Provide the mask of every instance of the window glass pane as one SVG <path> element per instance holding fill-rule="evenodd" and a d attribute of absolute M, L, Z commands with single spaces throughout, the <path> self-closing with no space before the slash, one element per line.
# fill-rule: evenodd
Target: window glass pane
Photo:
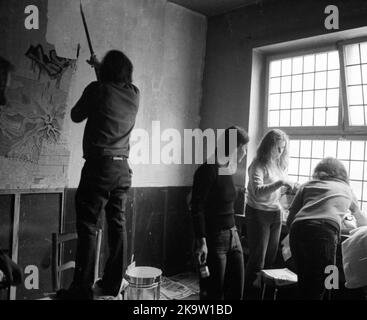
<path fill-rule="evenodd" d="M 281 100 L 280 104 L 281 102 L 280 108 L 283 109 L 290 109 L 290 100 L 291 96 L 290 93 L 283 94 L 282 92 L 281 96 Z"/>
<path fill-rule="evenodd" d="M 350 158 L 350 142 L 348 141 L 339 141 L 338 144 L 338 149 L 337 158 L 340 160 L 345 160 Z"/>
<path fill-rule="evenodd" d="M 346 65 L 358 64 L 360 63 L 359 46 L 358 44 L 350 44 L 352 45 L 347 45 L 345 48 L 346 61 Z"/>
<path fill-rule="evenodd" d="M 313 158 L 317 158 L 321 159 L 323 158 L 324 148 L 324 141 L 320 140 L 316 140 L 312 141 L 312 156 Z"/>
<path fill-rule="evenodd" d="M 363 162 L 361 161 L 351 161 L 350 169 L 350 173 L 349 175 L 350 179 L 358 180 L 362 180 L 363 164 Z"/>
<path fill-rule="evenodd" d="M 341 160 L 342 164 L 343 164 L 347 171 L 348 173 L 350 169 L 350 162 L 349 161 Z"/>
<path fill-rule="evenodd" d="M 292 59 L 292 73 L 295 74 L 301 74 L 303 70 L 303 57 L 296 57 Z"/>
<path fill-rule="evenodd" d="M 309 74 L 304 74 L 303 81 L 303 90 L 313 90 L 314 88 L 314 73 L 307 73 Z"/>
<path fill-rule="evenodd" d="M 315 91 L 315 105 L 314 103 L 315 108 L 325 107 L 326 105 L 326 90 L 319 90 Z"/>
<path fill-rule="evenodd" d="M 348 93 L 349 105 L 359 105 L 363 104 L 362 86 L 352 86 L 348 88 Z"/>
<path fill-rule="evenodd" d="M 313 109 L 303 109 L 302 112 L 302 126 L 312 126 L 313 124 Z"/>
<path fill-rule="evenodd" d="M 327 106 L 338 106 L 339 104 L 339 89 L 331 89 L 327 90 Z"/>
<path fill-rule="evenodd" d="M 311 153 L 311 141 L 309 140 L 301 140 L 300 151 L 300 157 L 310 157 Z"/>
<path fill-rule="evenodd" d="M 338 51 L 333 51 L 328 53 L 328 69 L 330 70 L 335 69 L 339 69 L 339 56 Z"/>
<path fill-rule="evenodd" d="M 270 64 L 270 77 L 276 77 L 280 76 L 281 70 L 281 61 L 279 60 L 275 61 L 272 61 Z"/>
<path fill-rule="evenodd" d="M 302 75 L 294 75 L 296 76 L 292 76 L 292 89 L 293 93 L 295 91 L 301 91 L 302 89 Z"/>
<path fill-rule="evenodd" d="M 337 126 L 338 124 L 338 120 L 339 112 L 338 108 L 327 108 L 326 113 L 326 125 L 329 126 Z"/>
<path fill-rule="evenodd" d="M 327 68 L 327 53 L 316 54 L 316 71 L 326 70 Z"/>
<path fill-rule="evenodd" d="M 326 109 L 324 108 L 319 108 L 314 110 L 314 125 L 317 126 L 325 126 L 326 122 Z"/>
<path fill-rule="evenodd" d="M 325 143 L 324 148 L 325 146 L 324 153 L 324 157 L 336 157 L 337 145 L 337 141 L 330 140 L 326 140 Z"/>
<path fill-rule="evenodd" d="M 339 88 L 340 71 L 339 70 L 335 70 L 333 71 L 329 71 L 327 75 L 327 87 L 330 88 Z"/>
<path fill-rule="evenodd" d="M 367 65 L 362 65 L 362 76 L 363 84 L 367 84 Z"/>
<path fill-rule="evenodd" d="M 360 198 L 361 200 L 362 194 L 362 182 L 351 180 L 350 183 L 350 185 L 353 191 L 359 200 Z"/>
<path fill-rule="evenodd" d="M 347 73 L 346 71 L 348 84 L 349 85 L 361 84 L 362 81 L 361 76 L 361 69 L 360 65 L 356 65 L 358 66 L 351 66 L 347 67 Z"/>
<path fill-rule="evenodd" d="M 363 42 L 365 43 L 361 43 L 360 45 L 361 61 L 363 63 L 367 63 L 367 42 Z"/>
<path fill-rule="evenodd" d="M 282 110 L 280 113 L 280 126 L 289 126 L 290 124 L 290 110 Z"/>
<path fill-rule="evenodd" d="M 364 151 L 365 142 L 363 141 L 352 141 L 351 144 L 351 160 L 363 160 L 364 158 L 365 149 Z M 362 173 L 362 170 L 361 171 Z"/>
<path fill-rule="evenodd" d="M 291 100 L 291 107 L 294 108 L 301 108 L 302 106 L 302 92 L 295 92 L 297 93 L 292 93 Z"/>
<path fill-rule="evenodd" d="M 274 78 L 270 79 L 270 93 L 279 93 L 280 91 L 280 78 Z"/>
<path fill-rule="evenodd" d="M 291 77 L 289 76 L 285 76 L 287 77 L 282 77 L 281 84 L 281 92 L 290 92 L 291 90 Z"/>
<path fill-rule="evenodd" d="M 313 72 L 315 69 L 315 55 L 308 55 L 304 57 L 304 71 L 302 71 L 306 73 L 309 72 Z"/>
<path fill-rule="evenodd" d="M 310 175 L 312 176 L 314 170 L 317 165 L 321 160 L 319 159 L 311 159 L 311 170 Z"/>
<path fill-rule="evenodd" d="M 301 123 L 302 117 L 302 112 L 299 108 L 298 110 L 292 110 L 291 113 L 291 125 L 294 126 L 300 126 L 303 124 Z"/>
<path fill-rule="evenodd" d="M 270 111 L 269 114 L 268 124 L 270 127 L 279 126 L 279 111 Z"/>
<path fill-rule="evenodd" d="M 290 175 L 297 175 L 298 173 L 298 159 L 292 158 L 291 158 L 289 162 L 288 173 Z"/>
<path fill-rule="evenodd" d="M 300 141 L 298 140 L 290 140 L 289 151 L 290 158 L 291 157 L 298 157 L 299 155 Z"/>
<path fill-rule="evenodd" d="M 291 74 L 291 70 L 292 64 L 291 59 L 286 59 L 282 60 L 282 76 L 289 75 Z"/>
<path fill-rule="evenodd" d="M 300 159 L 299 172 L 300 175 L 309 176 L 310 176 L 311 170 L 311 163 L 310 159 L 302 159 L 304 158 Z"/>
<path fill-rule="evenodd" d="M 279 109 L 280 105 L 280 95 L 278 94 L 271 94 L 269 97 L 269 109 Z"/>
<path fill-rule="evenodd" d="M 315 75 L 315 89 L 322 89 L 326 88 L 326 84 L 327 74 L 326 72 L 317 72 Z"/>
<path fill-rule="evenodd" d="M 362 199 L 367 199 L 367 183 L 363 183 L 363 190 Z M 365 212 L 367 212 L 367 206 L 365 201 L 364 204 L 364 209 L 361 209 Z"/>
<path fill-rule="evenodd" d="M 312 91 L 305 91 L 303 94 L 303 108 L 312 108 L 314 104 L 313 98 L 314 92 Z"/>
<path fill-rule="evenodd" d="M 365 124 L 364 115 L 364 107 L 362 106 L 350 106 L 349 109 L 349 116 L 350 124 L 353 126 L 361 126 Z"/>

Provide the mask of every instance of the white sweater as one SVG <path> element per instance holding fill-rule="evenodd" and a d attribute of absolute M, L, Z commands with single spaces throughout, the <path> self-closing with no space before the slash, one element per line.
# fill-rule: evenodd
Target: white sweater
<path fill-rule="evenodd" d="M 265 167 L 257 162 L 257 160 L 254 160 L 248 169 L 249 179 L 247 193 L 247 202 L 250 207 L 261 210 L 266 211 L 274 211 L 282 209 L 279 202 L 281 196 L 281 192 L 282 182 L 279 180 L 286 178 L 286 173 L 281 170 L 277 168 L 271 168 Z"/>

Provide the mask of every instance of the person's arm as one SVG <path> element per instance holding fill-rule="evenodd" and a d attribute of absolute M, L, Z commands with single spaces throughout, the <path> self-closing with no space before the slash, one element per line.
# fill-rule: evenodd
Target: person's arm
<path fill-rule="evenodd" d="M 359 208 L 359 204 L 357 199 L 355 195 L 353 193 L 353 196 L 351 204 L 349 210 L 350 208 L 351 213 L 355 218 L 356 219 L 357 227 L 366 226 L 367 226 L 367 217 L 366 213 L 362 212 Z"/>
<path fill-rule="evenodd" d="M 285 181 L 281 179 L 272 183 L 268 184 L 264 184 L 264 170 L 261 166 L 256 166 L 250 170 L 249 175 L 250 173 L 249 180 L 252 185 L 254 192 L 256 196 L 262 196 L 270 194 L 278 189 L 283 186 L 287 185 Z"/>
<path fill-rule="evenodd" d="M 16 264 L 4 253 L 0 250 L 0 269 L 4 274 L 6 279 L 5 280 L 6 285 L 19 285 L 23 280 L 23 273 L 20 267 Z"/>
<path fill-rule="evenodd" d="M 71 111 L 71 117 L 72 121 L 78 123 L 84 121 L 89 115 L 89 113 L 92 107 L 95 103 L 97 98 L 98 84 L 97 82 L 93 82 L 87 86 L 84 91 L 81 97 Z"/>
<path fill-rule="evenodd" d="M 300 187 L 297 192 L 289 208 L 289 212 L 286 224 L 288 231 L 290 227 L 295 218 L 296 214 L 299 212 L 303 205 L 303 189 L 304 188 Z"/>
<path fill-rule="evenodd" d="M 90 59 L 91 60 L 87 60 L 87 63 L 91 65 L 95 70 L 96 75 L 98 82 L 100 79 L 100 72 L 101 64 L 96 55 L 92 55 Z"/>
<path fill-rule="evenodd" d="M 207 255 L 206 235 L 205 216 L 205 208 L 208 198 L 210 191 L 214 184 L 216 179 L 216 173 L 212 167 L 205 167 L 198 170 L 194 177 L 194 181 L 192 194 L 191 205 L 191 211 L 193 223 L 194 231 L 196 239 L 196 252 L 199 263 L 205 263 Z"/>

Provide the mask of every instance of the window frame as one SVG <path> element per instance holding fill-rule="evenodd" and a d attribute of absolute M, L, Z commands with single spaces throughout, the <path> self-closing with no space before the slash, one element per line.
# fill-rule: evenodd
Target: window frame
<path fill-rule="evenodd" d="M 349 109 L 347 89 L 346 72 L 346 67 L 345 63 L 346 59 L 346 51 L 345 49 L 346 45 L 354 44 L 363 42 L 367 42 L 367 36 L 363 36 L 365 37 L 360 37 L 342 41 L 337 42 L 337 47 L 339 51 L 339 56 L 341 75 L 341 85 L 342 101 L 342 106 L 344 114 L 343 125 L 345 134 L 367 135 L 367 124 L 364 126 L 351 126 L 349 122 Z M 365 108 L 367 108 L 367 100 L 366 104 Z"/>
<path fill-rule="evenodd" d="M 351 126 L 349 122 L 349 117 L 345 62 L 346 54 L 345 45 L 354 44 L 367 41 L 367 36 L 364 36 L 341 41 L 336 41 L 335 43 L 326 45 L 320 44 L 320 46 L 314 47 L 307 47 L 300 50 L 291 50 L 276 54 L 267 54 L 265 60 L 266 65 L 265 72 L 265 97 L 264 101 L 265 114 L 263 120 L 263 126 L 266 130 L 275 129 L 279 129 L 285 131 L 290 137 L 305 138 L 322 134 L 323 136 L 329 136 L 335 138 L 353 137 L 352 140 L 360 136 L 362 138 L 367 138 L 367 125 L 363 126 Z M 329 51 L 338 51 L 339 55 L 340 80 L 339 93 L 339 101 L 338 124 L 337 126 L 300 126 L 296 127 L 288 126 L 279 126 L 273 127 L 268 125 L 269 108 L 268 103 L 269 103 L 270 63 L 275 60 L 290 58 L 298 56 L 304 56 L 310 54 L 315 54 Z"/>

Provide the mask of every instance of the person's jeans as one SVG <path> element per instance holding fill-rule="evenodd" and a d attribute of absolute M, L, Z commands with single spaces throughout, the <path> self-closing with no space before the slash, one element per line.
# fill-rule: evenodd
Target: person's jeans
<path fill-rule="evenodd" d="M 76 193 L 76 199 L 77 229 L 78 237 L 77 246 L 76 265 L 72 287 L 76 287 L 89 291 L 93 284 L 94 278 L 94 262 L 96 251 L 96 232 L 98 224 L 102 216 L 102 212 L 105 210 L 106 218 L 108 229 L 108 238 L 109 256 L 105 266 L 102 282 L 104 288 L 106 288 L 117 295 L 126 266 L 127 242 L 125 208 L 127 197 L 127 192 L 131 185 L 131 171 L 126 160 L 115 160 L 111 157 L 102 157 L 95 159 L 87 159 L 82 170 L 80 183 Z"/>
<path fill-rule="evenodd" d="M 247 205 L 246 208 L 246 226 L 249 255 L 246 266 L 245 281 L 245 292 L 244 294 L 246 299 L 255 299 L 259 298 L 259 290 L 253 286 L 253 284 L 257 277 L 257 273 L 266 268 L 271 268 L 276 260 L 281 232 L 281 211 L 264 211 L 253 208 Z"/>
<path fill-rule="evenodd" d="M 290 245 L 292 256 L 294 260 L 298 279 L 298 284 L 300 299 L 307 299 L 318 300 L 322 299 L 326 289 L 324 284 L 327 274 L 325 274 L 325 268 L 330 265 L 335 265 L 337 247 L 339 240 L 339 230 L 328 222 L 324 220 L 312 219 L 314 220 L 305 220 L 296 222 L 291 226 L 290 233 Z"/>
<path fill-rule="evenodd" d="M 219 231 L 207 236 L 207 244 L 208 248 L 207 265 L 209 269 L 210 275 L 208 278 L 200 279 L 201 299 L 206 300 L 238 300 L 242 299 L 244 280 L 244 264 L 242 247 L 236 227 L 230 229 Z"/>

